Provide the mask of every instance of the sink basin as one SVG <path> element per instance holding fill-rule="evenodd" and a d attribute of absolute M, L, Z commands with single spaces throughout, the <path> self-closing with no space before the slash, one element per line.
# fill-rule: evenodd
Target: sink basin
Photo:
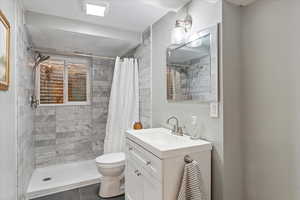
<path fill-rule="evenodd" d="M 163 128 L 152 128 L 154 129 L 131 130 L 126 131 L 126 137 L 131 140 L 143 147 L 158 157 L 162 159 L 175 156 L 187 154 L 195 152 L 203 151 L 212 149 L 212 145 L 208 142 L 203 140 L 191 140 L 189 136 L 177 136 L 172 134 L 170 130 Z"/>

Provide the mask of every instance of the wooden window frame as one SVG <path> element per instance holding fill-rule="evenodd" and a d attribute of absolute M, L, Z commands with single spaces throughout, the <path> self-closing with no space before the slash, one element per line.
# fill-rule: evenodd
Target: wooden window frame
<path fill-rule="evenodd" d="M 56 60 L 60 60 L 64 62 L 63 83 L 63 88 L 64 98 L 63 103 L 59 104 L 41 104 L 40 101 L 38 106 L 42 107 L 55 106 L 67 106 L 86 105 L 90 105 L 91 103 L 91 82 L 91 63 L 88 59 L 71 57 L 70 57 L 51 55 L 50 61 L 51 59 Z M 86 96 L 87 101 L 68 101 L 68 68 L 69 64 L 82 64 L 87 66 L 87 77 L 86 82 L 87 80 L 86 88 L 86 92 L 87 98 Z M 40 99 L 40 67 L 39 65 L 36 69 L 36 92 L 38 100 L 41 100 Z"/>

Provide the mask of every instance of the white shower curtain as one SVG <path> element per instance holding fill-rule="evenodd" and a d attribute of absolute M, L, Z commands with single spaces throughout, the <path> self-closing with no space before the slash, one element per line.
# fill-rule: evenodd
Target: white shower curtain
<path fill-rule="evenodd" d="M 106 135 L 104 143 L 104 153 L 123 152 L 125 147 L 125 130 L 132 129 L 134 122 L 139 121 L 139 103 L 138 70 L 138 64 L 136 59 L 132 59 L 124 58 L 123 61 L 117 56 L 115 64 L 114 74 L 111 92 L 109 106 L 108 116 L 106 128 Z"/>

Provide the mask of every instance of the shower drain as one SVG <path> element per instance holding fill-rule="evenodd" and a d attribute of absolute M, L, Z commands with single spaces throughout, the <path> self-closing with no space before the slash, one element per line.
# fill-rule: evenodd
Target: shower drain
<path fill-rule="evenodd" d="M 50 181 L 52 178 L 51 177 L 47 177 L 42 180 L 45 182 Z"/>

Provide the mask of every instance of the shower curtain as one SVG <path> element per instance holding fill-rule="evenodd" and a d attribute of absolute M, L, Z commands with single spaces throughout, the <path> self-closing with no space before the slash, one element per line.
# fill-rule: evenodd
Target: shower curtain
<path fill-rule="evenodd" d="M 117 56 L 115 64 L 114 74 L 111 92 L 109 106 L 108 116 L 106 128 L 106 134 L 104 144 L 104 153 L 124 152 L 125 144 L 125 130 L 132 129 L 134 122 L 139 121 L 139 103 L 138 70 L 138 66 L 137 59 L 124 58 L 123 61 Z"/>

